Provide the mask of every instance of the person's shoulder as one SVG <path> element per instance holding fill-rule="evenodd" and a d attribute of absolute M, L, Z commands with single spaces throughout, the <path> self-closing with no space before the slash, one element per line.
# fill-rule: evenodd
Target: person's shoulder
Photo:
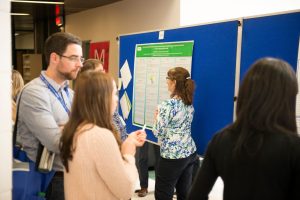
<path fill-rule="evenodd" d="M 170 99 L 169 99 L 162 101 L 158 106 L 159 110 L 163 110 L 166 109 L 171 106 L 171 104 Z"/>
<path fill-rule="evenodd" d="M 45 85 L 38 79 L 40 78 L 35 78 L 37 79 L 34 79 L 25 85 L 22 91 L 22 96 L 21 100 L 28 99 L 46 99 L 48 95 L 47 89 Z"/>
<path fill-rule="evenodd" d="M 93 129 L 94 129 L 95 132 L 100 132 L 105 134 L 112 133 L 109 129 L 97 126 L 96 124 Z"/>
<path fill-rule="evenodd" d="M 288 150 L 290 154 L 291 155 L 298 160 L 300 159 L 300 136 L 297 134 L 284 134 L 280 133 L 275 136 L 277 138 L 275 138 L 277 146 L 273 148 L 277 148 L 281 149 L 282 152 Z M 274 140 L 273 137 L 272 139 Z M 299 163 L 300 165 L 300 162 Z"/>
<path fill-rule="evenodd" d="M 226 140 L 232 137 L 233 137 L 234 133 L 233 135 L 233 130 L 232 130 L 227 126 L 218 131 L 214 134 L 211 140 L 214 143 L 218 143 Z"/>
<path fill-rule="evenodd" d="M 41 78 L 36 78 L 34 79 L 25 85 L 23 89 L 23 93 L 34 93 L 39 92 L 44 93 L 47 88 L 46 87 L 40 79 Z"/>
<path fill-rule="evenodd" d="M 112 132 L 108 129 L 101 127 L 98 126 L 94 124 L 88 124 L 84 125 L 81 129 L 81 130 L 85 130 L 89 132 L 90 137 L 95 138 L 99 138 L 99 137 L 103 138 L 103 137 L 105 138 L 113 136 Z"/>
<path fill-rule="evenodd" d="M 167 100 L 163 100 L 161 104 L 163 105 L 170 104 L 172 101 L 172 99 L 165 99 Z"/>
<path fill-rule="evenodd" d="M 293 135 L 292 135 L 288 137 L 289 139 L 289 141 L 294 149 L 298 149 L 298 152 L 300 152 L 300 136 L 297 134 Z"/>
<path fill-rule="evenodd" d="M 172 98 L 165 100 L 161 103 L 162 106 L 166 106 L 173 107 L 179 104 L 180 104 L 180 100 Z"/>

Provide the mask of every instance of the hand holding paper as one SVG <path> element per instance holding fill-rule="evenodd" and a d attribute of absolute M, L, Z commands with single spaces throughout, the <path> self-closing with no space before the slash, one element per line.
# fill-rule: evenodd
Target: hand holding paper
<path fill-rule="evenodd" d="M 143 130 L 139 130 L 135 131 L 129 134 L 128 138 L 130 138 L 134 144 L 138 147 L 139 147 L 143 146 L 146 140 L 146 136 L 147 136 L 145 131 Z"/>
<path fill-rule="evenodd" d="M 141 146 L 145 143 L 146 135 L 145 131 L 141 130 L 137 130 L 129 134 L 127 139 L 122 143 L 121 149 L 121 153 L 124 155 L 126 154 L 135 155 L 136 149 L 136 147 L 140 147 Z"/>

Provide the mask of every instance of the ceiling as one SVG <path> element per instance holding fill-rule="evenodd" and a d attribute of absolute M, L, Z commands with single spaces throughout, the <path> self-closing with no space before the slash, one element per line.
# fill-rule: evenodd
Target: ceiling
<path fill-rule="evenodd" d="M 55 4 L 47 4 L 27 3 L 11 2 L 11 13 L 26 13 L 31 14 L 26 16 L 14 16 L 12 21 L 15 31 L 21 33 L 31 32 L 34 31 L 34 23 L 39 20 L 45 18 L 52 17 L 50 16 L 55 16 Z M 54 0 L 57 2 L 64 2 L 64 9 L 65 15 L 67 15 L 93 8 L 103 6 L 117 2 L 122 0 L 64 0 L 66 1 L 60 0 Z M 38 0 L 41 1 L 48 1 L 46 0 Z M 52 0 L 47 0 L 50 1 Z"/>
<path fill-rule="evenodd" d="M 65 9 L 66 15 L 67 15 L 78 12 L 93 8 L 103 6 L 117 2 L 122 0 L 65 0 Z"/>

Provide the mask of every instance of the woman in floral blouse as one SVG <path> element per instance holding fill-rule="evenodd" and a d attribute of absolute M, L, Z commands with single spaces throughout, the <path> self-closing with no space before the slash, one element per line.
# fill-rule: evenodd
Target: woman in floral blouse
<path fill-rule="evenodd" d="M 191 78 L 189 72 L 184 68 L 180 67 L 176 67 L 169 70 L 166 77 L 168 89 L 170 93 L 171 98 L 161 103 L 158 107 L 155 118 L 155 123 L 153 131 L 155 135 L 161 143 L 160 152 L 160 156 L 156 173 L 155 192 L 155 198 L 158 200 L 167 200 L 172 199 L 174 192 L 174 188 L 176 188 L 177 198 L 178 200 L 182 200 L 186 198 L 189 189 L 191 185 L 192 179 L 193 164 L 196 158 L 196 147 L 191 135 L 191 125 L 194 113 L 193 100 L 193 96 L 195 85 L 194 81 Z"/>

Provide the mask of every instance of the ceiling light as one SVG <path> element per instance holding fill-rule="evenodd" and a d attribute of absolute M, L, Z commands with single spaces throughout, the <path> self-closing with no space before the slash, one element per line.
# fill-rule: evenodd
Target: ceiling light
<path fill-rule="evenodd" d="M 28 3 L 43 4 L 64 4 L 64 2 L 60 2 L 46 1 L 31 1 L 23 0 L 25 1 L 21 0 L 11 0 L 11 2 L 22 3 Z"/>
<path fill-rule="evenodd" d="M 27 16 L 31 14 L 27 13 L 10 13 L 11 15 L 16 16 Z"/>

